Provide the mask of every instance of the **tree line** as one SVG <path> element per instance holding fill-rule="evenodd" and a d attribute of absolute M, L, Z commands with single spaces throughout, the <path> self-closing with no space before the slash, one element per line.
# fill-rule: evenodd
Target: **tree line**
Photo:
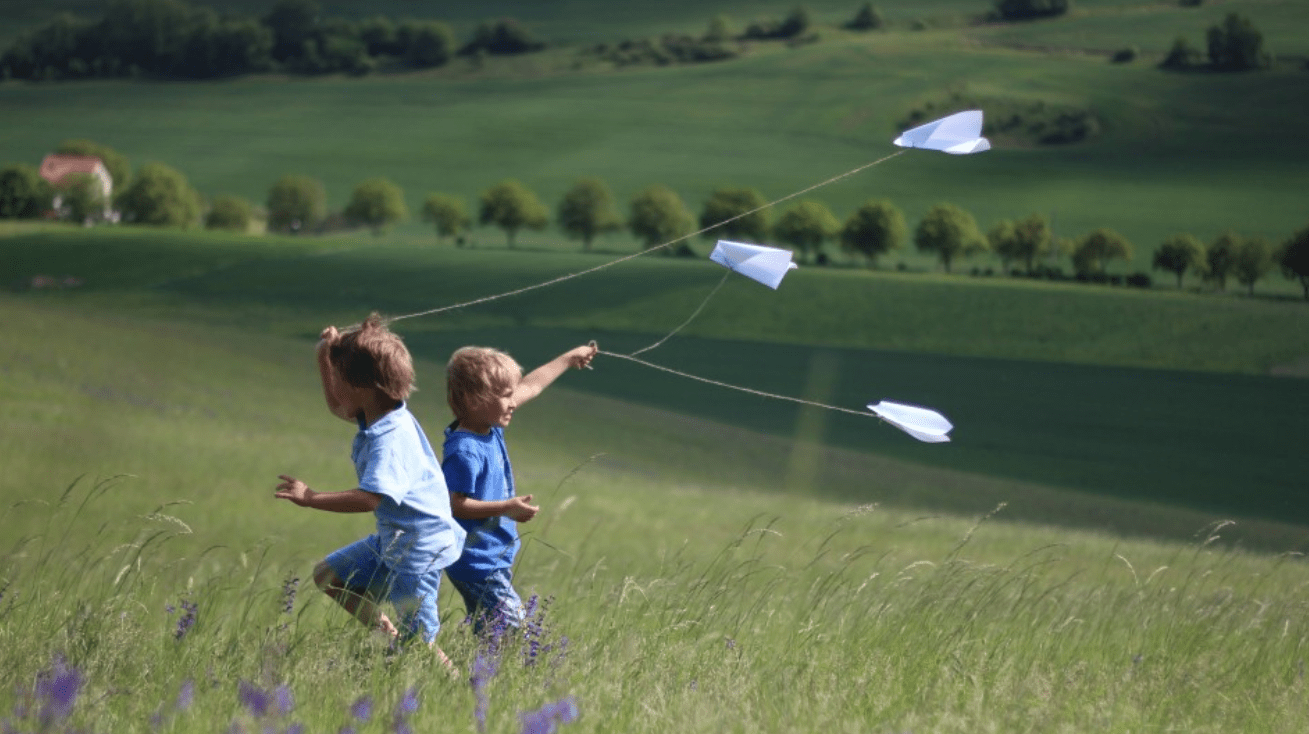
<path fill-rule="evenodd" d="M 1100 228 L 1076 238 L 1055 240 L 1049 221 L 1041 214 L 995 222 L 984 234 L 972 214 L 956 205 L 942 202 L 928 209 L 911 233 L 902 210 L 886 199 L 870 199 L 841 220 L 822 202 L 804 199 L 782 210 L 773 221 L 770 203 L 754 188 L 722 187 L 711 192 L 696 216 L 674 189 L 652 184 L 629 199 L 625 217 L 607 184 L 597 177 L 575 181 L 553 209 L 553 220 L 564 234 L 589 252 L 598 236 L 625 229 L 647 249 L 661 247 L 674 254 L 694 254 L 683 240 L 697 233 L 703 238 L 786 245 L 796 250 L 802 263 L 829 264 L 828 243 L 871 266 L 911 240 L 918 251 L 931 254 L 948 274 L 960 260 L 987 252 L 999 258 L 1004 273 L 1062 280 L 1062 271 L 1047 264 L 1049 257 L 1069 257 L 1078 281 L 1150 286 L 1150 276 L 1140 272 L 1126 278 L 1106 273 L 1110 262 L 1133 260 L 1134 244 L 1111 228 Z M 205 228 L 247 232 L 257 216 L 254 204 L 237 196 L 219 196 L 207 203 L 179 171 L 160 163 L 148 163 L 133 172 L 126 158 L 113 149 L 87 140 L 68 140 L 56 152 L 99 157 L 118 184 L 112 203 L 126 223 L 188 228 L 202 221 Z M 1276 246 L 1265 239 L 1224 232 L 1207 245 L 1191 234 L 1172 234 L 1153 251 L 1152 268 L 1173 274 L 1180 289 L 1186 274 L 1194 274 L 1224 290 L 1230 277 L 1253 293 L 1255 284 L 1278 266 L 1287 278 L 1298 279 L 1309 301 L 1309 225 Z M 341 212 L 328 212 L 326 189 L 319 180 L 303 175 L 285 175 L 270 185 L 265 204 L 266 227 L 269 232 L 296 235 L 365 227 L 378 234 L 409 216 L 402 188 L 384 177 L 359 181 Z M 438 239 L 463 244 L 474 223 L 501 229 L 511 249 L 523 230 L 541 231 L 551 224 L 552 212 L 528 186 L 509 178 L 481 192 L 474 211 L 462 196 L 430 192 L 421 205 L 421 218 L 435 227 Z M 0 169 L 0 218 L 36 218 L 48 215 L 54 190 L 30 164 L 12 164 Z M 105 209 L 100 189 L 84 176 L 63 183 L 61 217 L 78 222 L 89 221 Z"/>
<path fill-rule="evenodd" d="M 214 78 L 277 70 L 298 73 L 365 73 L 381 68 L 425 68 L 443 65 L 456 55 L 523 53 L 543 47 L 522 24 L 510 18 L 484 22 L 461 47 L 448 24 L 433 20 L 395 20 L 380 16 L 361 21 L 323 17 L 317 0 L 277 0 L 263 16 L 220 15 L 211 8 L 193 6 L 182 0 L 109 0 L 101 18 L 89 21 L 67 13 L 58 14 L 47 24 L 20 35 L 0 57 L 0 78 L 43 80 L 126 77 L 144 75 L 166 78 Z"/>

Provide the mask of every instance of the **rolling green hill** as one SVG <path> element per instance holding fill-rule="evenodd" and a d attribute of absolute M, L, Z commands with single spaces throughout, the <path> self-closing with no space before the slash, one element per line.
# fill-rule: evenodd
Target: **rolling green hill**
<path fill-rule="evenodd" d="M 574 388 L 598 396 L 772 436 L 984 477 L 1006 486 L 1045 486 L 1122 500 L 1159 503 L 1245 518 L 1304 522 L 1296 462 L 1309 382 L 1266 374 L 1309 353 L 1309 311 L 1296 301 L 1267 301 L 1026 283 L 805 269 L 790 276 L 777 293 L 734 278 L 682 334 L 645 356 L 659 364 L 739 386 L 851 408 L 888 398 L 940 408 L 957 423 L 954 444 L 925 446 L 869 419 L 797 410 L 794 405 L 715 388 L 605 357 Z M 499 293 L 603 263 L 608 256 L 444 249 L 366 236 L 322 240 L 174 234 L 130 229 L 85 232 L 48 228 L 0 239 L 5 265 L 0 282 L 22 283 L 35 274 L 81 277 L 78 289 L 24 292 L 16 303 L 122 314 L 123 318 L 190 322 L 308 341 L 325 322 L 346 323 L 375 308 L 396 316 Z M 721 271 L 705 262 L 654 257 L 640 259 L 514 298 L 396 323 L 415 354 L 438 365 L 462 343 L 485 343 L 508 349 L 529 367 L 574 344 L 596 338 L 607 351 L 623 353 L 650 343 L 685 319 L 710 291 Z M 903 501 L 976 512 L 1005 491 L 948 492 L 916 480 Z M 777 470 L 766 483 L 780 489 L 803 486 L 840 499 L 864 496 L 859 481 L 824 482 L 811 477 L 778 483 L 788 470 Z M 420 384 L 439 394 L 439 377 L 420 375 Z M 609 408 L 596 415 L 601 433 Z"/>
<path fill-rule="evenodd" d="M 1304 119 L 1306 73 L 1289 61 L 1272 71 L 1246 74 L 1175 74 L 1159 71 L 1148 58 L 1122 66 L 1096 54 L 1064 53 L 1066 48 L 1114 49 L 1157 34 L 1160 47 L 1237 9 L 1285 39 L 1304 21 L 1294 3 L 1242 2 L 1191 11 L 1123 3 L 1088 4 L 1068 19 L 1015 26 L 962 27 L 856 35 L 824 28 L 822 42 L 790 49 L 777 45 L 756 45 L 740 60 L 695 66 L 612 70 L 583 61 L 568 46 L 520 59 L 493 60 L 476 69 L 461 61 L 436 72 L 381 77 L 289 79 L 274 76 L 195 84 L 114 82 L 0 85 L 0 161 L 36 162 L 63 138 L 90 137 L 121 150 L 137 164 L 158 159 L 181 169 L 206 196 L 233 193 L 261 202 L 273 180 L 287 172 L 305 173 L 326 182 L 331 207 L 342 207 L 353 184 L 369 176 L 387 176 L 403 186 L 412 212 L 428 191 L 448 191 L 472 200 L 496 180 L 518 177 L 551 205 L 581 176 L 601 176 L 622 203 L 652 182 L 672 186 L 694 211 L 714 187 L 753 186 L 773 201 L 890 153 L 898 121 L 920 105 L 960 99 L 1009 104 L 1041 102 L 1092 111 L 1102 132 L 1084 144 L 1034 147 L 1001 143 L 985 155 L 959 158 L 914 152 L 806 195 L 828 204 L 841 219 L 868 198 L 888 198 L 904 209 L 912 225 L 927 208 L 940 201 L 955 202 L 974 214 L 981 225 L 1038 211 L 1053 219 L 1057 236 L 1073 238 L 1100 226 L 1113 227 L 1135 243 L 1135 262 L 1112 266 L 1118 271 L 1147 270 L 1152 249 L 1169 234 L 1188 231 L 1208 241 L 1227 228 L 1279 242 L 1306 222 L 1298 191 L 1309 148 L 1302 136 L 1286 134 L 1286 121 Z M 884 261 L 916 269 L 931 268 L 931 261 L 907 250 Z M 564 246 L 554 229 L 523 235 L 528 246 Z M 1295 290 L 1275 276 L 1259 286 L 1281 294 Z M 498 231 L 482 230 L 474 236 L 483 243 L 503 241 Z M 630 249 L 630 239 L 616 235 L 608 246 Z M 404 231 L 422 233 L 422 224 L 412 219 Z"/>

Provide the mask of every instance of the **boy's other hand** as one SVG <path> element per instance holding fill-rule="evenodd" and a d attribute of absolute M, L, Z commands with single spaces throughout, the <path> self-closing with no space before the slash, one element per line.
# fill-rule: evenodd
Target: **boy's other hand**
<path fill-rule="evenodd" d="M 525 495 L 527 496 L 515 497 L 510 500 L 510 507 L 506 515 L 517 522 L 529 522 L 539 511 L 539 506 L 531 505 L 532 495 Z"/>
<path fill-rule="evenodd" d="M 307 506 L 315 493 L 304 482 L 287 475 L 278 475 L 283 481 L 277 487 L 275 498 L 287 499 L 300 506 Z"/>
<path fill-rule="evenodd" d="M 567 358 L 571 366 L 577 369 L 589 368 L 592 360 L 598 351 L 598 346 L 593 342 L 589 344 L 577 347 L 566 353 Z"/>
<path fill-rule="evenodd" d="M 340 338 L 339 332 L 335 326 L 329 325 L 320 332 L 320 341 L 316 347 L 316 351 L 321 352 L 335 344 Z"/>

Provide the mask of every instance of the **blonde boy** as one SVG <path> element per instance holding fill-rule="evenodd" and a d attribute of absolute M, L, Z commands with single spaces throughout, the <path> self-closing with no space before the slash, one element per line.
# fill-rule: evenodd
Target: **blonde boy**
<path fill-rule="evenodd" d="M 453 517 L 468 533 L 462 556 L 446 569 L 447 576 L 460 593 L 479 633 L 489 620 L 516 627 L 524 621 L 524 607 L 512 584 L 512 567 L 520 545 L 516 523 L 530 521 L 540 508 L 531 504 L 532 495 L 517 496 L 503 432 L 518 407 L 535 398 L 568 369 L 588 367 L 597 350 L 594 345 L 578 347 L 559 356 L 523 377 L 521 367 L 506 353 L 483 347 L 463 347 L 454 353 L 447 366 L 447 400 L 456 419 L 445 431 L 443 470 L 450 494 Z"/>
<path fill-rule="evenodd" d="M 413 388 L 414 374 L 410 354 L 399 337 L 389 331 L 375 313 L 360 325 L 340 333 L 331 325 L 324 330 L 315 352 L 325 399 L 331 414 L 358 425 L 351 450 L 359 487 L 339 492 L 317 492 L 298 479 L 283 474 L 275 495 L 301 506 L 341 513 L 374 512 L 377 532 L 328 555 L 314 570 L 317 586 L 364 624 L 382 629 L 394 637 L 420 635 L 448 665 L 449 660 L 434 642 L 440 625 L 437 604 L 441 570 L 459 557 L 466 532 L 453 519 L 444 479 L 432 447 L 404 402 Z M 377 606 L 383 600 L 390 601 L 399 614 L 399 629 Z"/>

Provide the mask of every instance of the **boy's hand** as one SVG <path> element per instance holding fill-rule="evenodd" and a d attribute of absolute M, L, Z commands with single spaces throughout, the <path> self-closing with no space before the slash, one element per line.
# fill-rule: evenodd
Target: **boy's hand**
<path fill-rule="evenodd" d="M 590 344 L 577 347 L 564 354 L 571 367 L 578 369 L 590 368 L 590 364 L 594 357 L 598 351 L 598 346 L 593 341 Z"/>
<path fill-rule="evenodd" d="M 509 510 L 504 514 L 517 522 L 529 522 L 539 511 L 539 506 L 531 505 L 532 495 L 511 498 Z"/>
<path fill-rule="evenodd" d="M 340 339 L 340 335 L 335 326 L 328 325 L 320 334 L 320 340 L 316 347 L 316 352 L 322 353 L 333 345 Z"/>
<path fill-rule="evenodd" d="M 287 499 L 300 506 L 308 506 L 315 493 L 304 482 L 287 475 L 278 475 L 284 481 L 276 487 L 275 498 Z"/>

